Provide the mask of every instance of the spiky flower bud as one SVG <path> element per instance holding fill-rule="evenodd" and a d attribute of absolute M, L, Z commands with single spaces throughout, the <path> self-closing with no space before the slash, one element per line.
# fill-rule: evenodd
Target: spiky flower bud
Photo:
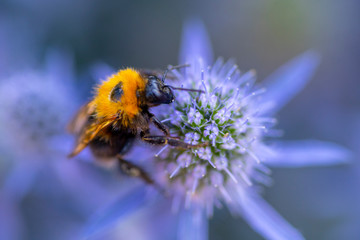
<path fill-rule="evenodd" d="M 161 160 L 158 164 L 165 164 L 167 184 L 171 186 L 167 189 L 174 189 L 176 196 L 180 196 L 188 208 L 193 201 L 202 206 L 207 206 L 208 214 L 212 214 L 213 203 L 219 202 L 219 200 L 232 201 L 231 196 L 228 192 L 229 186 L 235 186 L 239 188 L 245 188 L 250 185 L 259 173 L 254 169 L 268 171 L 261 161 L 262 151 L 265 147 L 263 143 L 263 138 L 275 122 L 275 119 L 262 116 L 261 112 L 262 108 L 257 101 L 264 89 L 254 87 L 255 74 L 252 70 L 242 75 L 232 60 L 225 63 L 220 59 L 211 67 L 202 66 L 200 61 L 193 64 L 182 73 L 176 70 L 172 71 L 185 88 L 201 89 L 205 93 L 178 91 L 176 101 L 171 111 L 165 118 L 169 121 L 172 131 L 172 135 L 176 136 L 188 143 L 194 145 L 205 144 L 204 146 L 187 149 L 169 149 L 160 155 Z"/>

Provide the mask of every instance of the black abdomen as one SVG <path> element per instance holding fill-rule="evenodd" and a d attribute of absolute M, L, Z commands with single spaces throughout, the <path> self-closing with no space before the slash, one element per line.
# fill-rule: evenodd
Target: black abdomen
<path fill-rule="evenodd" d="M 97 137 L 91 141 L 89 145 L 93 153 L 97 157 L 103 157 L 107 158 L 116 156 L 118 154 L 122 155 L 128 152 L 131 148 L 136 135 L 130 131 L 126 130 L 111 130 L 104 135 L 107 137 Z"/>

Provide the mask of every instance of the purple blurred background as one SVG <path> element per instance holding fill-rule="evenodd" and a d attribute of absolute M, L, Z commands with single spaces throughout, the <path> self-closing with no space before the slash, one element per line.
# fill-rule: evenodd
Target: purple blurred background
<path fill-rule="evenodd" d="M 2 135 L 0 139 L 0 239 L 76 239 L 87 218 L 104 204 L 123 192 L 121 178 L 88 162 L 89 155 L 85 153 L 79 157 L 85 161 L 68 161 L 65 156 L 71 149 L 71 137 L 67 136 L 64 129 L 67 122 L 76 109 L 91 96 L 91 88 L 96 81 L 94 71 L 104 71 L 98 63 L 105 63 L 115 69 L 125 66 L 163 69 L 169 64 L 177 64 L 183 22 L 191 16 L 202 19 L 210 35 L 215 55 L 227 58 L 235 58 L 241 70 L 256 69 L 260 81 L 278 67 L 293 57 L 309 49 L 317 50 L 322 55 L 322 62 L 314 78 L 304 91 L 278 114 L 279 128 L 285 131 L 284 139 L 316 139 L 336 142 L 354 151 L 354 161 L 351 165 L 334 167 L 277 170 L 273 171 L 274 186 L 265 190 L 265 198 L 309 239 L 360 239 L 360 229 L 357 224 L 360 220 L 360 167 L 359 163 L 360 115 L 360 83 L 358 79 L 360 56 L 360 2 L 355 0 L 343 1 L 326 0 L 316 1 L 277 0 L 249 1 L 228 0 L 224 1 L 154 1 L 36 0 L 2 0 L 0 4 L 0 122 Z M 218 210 L 210 223 L 210 239 L 262 239 L 240 219 L 235 219 L 225 210 Z M 29 86 L 44 95 L 44 99 L 34 100 L 28 92 L 22 92 L 22 86 Z M 131 229 L 131 221 L 141 222 L 136 215 L 125 223 L 128 230 L 139 234 L 138 239 L 142 239 L 141 229 Z M 45 110 L 38 112 L 31 108 L 39 102 L 47 104 Z M 124 237 L 120 230 L 114 232 L 109 238 Z"/>

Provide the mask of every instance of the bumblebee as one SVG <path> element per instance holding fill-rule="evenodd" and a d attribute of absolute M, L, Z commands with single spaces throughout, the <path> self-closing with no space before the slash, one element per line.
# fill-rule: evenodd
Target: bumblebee
<path fill-rule="evenodd" d="M 124 155 L 130 150 L 133 145 L 135 139 L 138 137 L 145 142 L 156 145 L 168 145 L 180 148 L 192 148 L 202 146 L 188 144 L 175 137 L 170 136 L 168 128 L 150 112 L 150 108 L 163 104 L 169 104 L 175 101 L 173 89 L 199 92 L 203 92 L 199 90 L 176 88 L 165 84 L 165 80 L 170 69 L 166 70 L 161 78 L 155 71 L 139 71 L 131 68 L 127 68 L 117 72 L 108 78 L 95 88 L 95 94 L 92 100 L 82 107 L 68 126 L 68 130 L 77 137 L 75 146 L 69 157 L 73 157 L 89 146 L 96 159 L 100 160 L 114 158 L 119 162 L 120 169 L 128 175 L 142 178 L 146 182 L 152 184 L 153 180 L 145 171 L 138 166 L 124 159 Z M 164 135 L 150 135 L 150 124 L 152 124 L 161 131 Z M 172 69 L 184 67 L 183 65 L 174 67 Z"/>

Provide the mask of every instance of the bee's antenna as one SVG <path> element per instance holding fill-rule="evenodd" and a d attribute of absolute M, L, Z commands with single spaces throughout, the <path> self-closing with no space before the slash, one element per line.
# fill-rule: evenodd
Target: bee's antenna
<path fill-rule="evenodd" d="M 179 90 L 192 92 L 205 93 L 203 90 L 192 89 L 184 88 L 175 87 L 168 85 L 164 85 L 166 86 L 172 88 L 170 89 Z"/>
<path fill-rule="evenodd" d="M 169 68 L 166 69 L 161 80 L 163 83 L 164 81 L 165 80 L 167 75 L 170 70 L 178 69 L 188 67 L 191 65 L 189 64 L 183 64 L 181 65 L 173 66 Z"/>

